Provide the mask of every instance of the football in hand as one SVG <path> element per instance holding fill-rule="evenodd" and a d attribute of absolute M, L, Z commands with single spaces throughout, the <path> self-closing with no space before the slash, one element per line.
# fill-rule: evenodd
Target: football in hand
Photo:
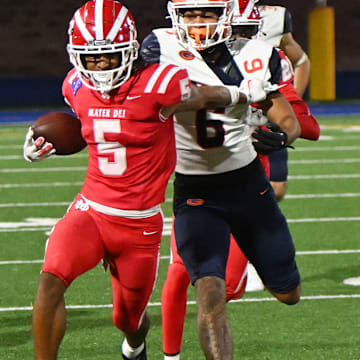
<path fill-rule="evenodd" d="M 73 154 L 80 151 L 87 145 L 81 134 L 81 123 L 79 119 L 70 113 L 62 112 L 50 112 L 41 116 L 31 125 L 34 132 L 34 140 L 42 136 L 48 142 L 53 144 L 57 155 L 66 155 Z"/>

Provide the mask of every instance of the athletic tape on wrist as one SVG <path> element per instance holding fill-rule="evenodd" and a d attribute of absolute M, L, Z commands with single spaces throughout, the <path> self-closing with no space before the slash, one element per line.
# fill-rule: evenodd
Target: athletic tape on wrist
<path fill-rule="evenodd" d="M 228 90 L 230 94 L 231 99 L 230 106 L 236 105 L 239 101 L 240 97 L 240 92 L 238 87 L 236 86 L 225 86 Z"/>

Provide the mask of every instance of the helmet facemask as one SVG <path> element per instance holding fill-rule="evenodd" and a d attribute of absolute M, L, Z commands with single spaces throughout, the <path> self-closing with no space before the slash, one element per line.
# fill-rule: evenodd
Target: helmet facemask
<path fill-rule="evenodd" d="M 91 89 L 104 93 L 108 93 L 113 89 L 117 88 L 127 81 L 131 74 L 133 62 L 138 58 L 138 53 L 139 45 L 137 41 L 133 40 L 126 43 L 118 44 L 98 45 L 96 40 L 87 47 L 68 44 L 67 49 L 70 57 L 70 61 L 79 73 L 84 84 Z M 111 70 L 93 71 L 87 69 L 86 66 L 85 56 L 90 55 L 98 56 L 102 54 L 119 54 L 119 66 Z"/>
<path fill-rule="evenodd" d="M 182 1 L 176 1 L 168 2 L 168 12 L 169 12 L 173 27 L 180 43 L 187 48 L 193 48 L 200 51 L 223 42 L 229 39 L 231 34 L 232 2 L 227 0 L 223 1 L 216 1 L 200 0 L 188 1 L 184 0 Z M 186 11 L 191 11 L 193 10 L 199 10 L 213 12 L 217 14 L 218 18 L 215 22 L 190 23 L 186 24 L 184 22 L 184 15 Z"/>

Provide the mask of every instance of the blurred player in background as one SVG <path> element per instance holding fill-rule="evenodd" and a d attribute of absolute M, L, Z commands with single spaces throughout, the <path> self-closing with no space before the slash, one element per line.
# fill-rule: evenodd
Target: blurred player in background
<path fill-rule="evenodd" d="M 33 312 L 33 332 L 35 359 L 40 360 L 55 360 L 66 329 L 65 291 L 77 277 L 93 268 L 104 258 L 105 267 L 110 266 L 113 295 L 113 322 L 125 335 L 122 347 L 123 359 L 147 359 L 145 339 L 151 323 L 145 310 L 156 280 L 163 223 L 160 203 L 164 201 L 165 190 L 176 161 L 175 141 L 172 115 L 175 110 L 203 109 L 206 105 L 214 108 L 241 102 L 247 106 L 248 96 L 240 93 L 238 86 L 221 86 L 197 88 L 191 85 L 186 70 L 173 65 L 144 65 L 138 58 L 138 45 L 134 20 L 127 8 L 112 0 L 91 0 L 76 11 L 70 23 L 68 50 L 74 69 L 69 72 L 63 83 L 63 95 L 82 124 L 82 134 L 88 145 L 89 167 L 83 187 L 65 215 L 55 226 L 48 240 Z M 54 151 L 53 146 L 43 138 L 33 139 L 33 131 L 29 129 L 24 145 L 24 156 L 29 161 L 37 161 L 52 155 Z"/>
<path fill-rule="evenodd" d="M 294 73 L 292 63 L 279 46 L 289 53 L 293 60 L 301 59 L 309 62 L 306 55 L 288 31 L 292 29 L 290 13 L 285 8 L 279 7 L 264 6 L 260 12 L 255 5 L 256 1 L 250 0 L 235 0 L 234 5 L 233 30 L 233 38 L 238 38 L 240 39 L 231 46 L 237 47 L 242 46 L 242 39 L 256 37 L 267 42 L 276 47 L 281 58 L 282 78 L 280 83 L 279 90 L 285 98 L 289 101 L 298 120 L 301 128 L 301 133 L 300 137 L 309 140 L 317 140 L 320 135 L 320 127 L 310 110 L 294 88 Z M 286 193 L 288 169 L 287 165 L 288 153 L 286 148 L 269 154 L 270 166 L 270 178 L 276 197 L 278 201 L 282 200 Z M 252 265 L 249 263 L 246 291 L 257 291 L 265 289 L 262 282 Z M 307 66 L 302 67 L 300 65 L 296 67 L 296 73 L 300 83 L 304 76 L 307 86 L 308 80 Z"/>
<path fill-rule="evenodd" d="M 291 13 L 286 8 L 279 6 L 273 6 L 258 4 L 258 7 L 262 21 L 262 25 L 260 33 L 258 35 L 261 39 L 267 42 L 273 46 L 281 49 L 286 54 L 295 70 L 294 87 L 300 97 L 303 97 L 308 85 L 310 76 L 310 61 L 307 55 L 298 42 L 294 38 L 292 33 L 293 29 Z M 254 1 L 254 3 L 263 3 L 267 1 Z"/>
<path fill-rule="evenodd" d="M 251 107 L 234 106 L 220 111 L 208 111 L 177 113 L 175 125 L 177 157 L 174 192 L 174 233 L 172 237 L 172 259 L 162 297 L 165 359 L 179 359 L 179 355 L 186 305 L 186 292 L 190 279 L 195 288 L 198 311 L 198 329 L 201 345 L 206 359 L 232 359 L 232 340 L 226 313 L 227 290 L 225 283 L 225 271 L 229 250 L 231 232 L 245 254 L 255 265 L 271 293 L 279 300 L 288 304 L 295 304 L 299 299 L 300 293 L 299 276 L 293 256 L 294 250 L 290 234 L 259 161 L 251 140 L 253 120 Z M 270 132 L 273 143 L 273 151 L 289 143 L 281 139 L 287 130 L 291 143 L 300 133 L 300 128 L 290 105 L 276 89 L 281 77 L 280 57 L 275 49 L 259 40 L 250 43 L 235 55 L 231 55 L 225 43 L 231 37 L 231 25 L 232 1 L 175 1 L 167 3 L 173 29 L 155 29 L 142 43 L 142 56 L 148 62 L 173 63 L 187 68 L 192 82 L 203 85 L 216 84 L 247 84 L 256 79 L 262 79 L 273 83 L 266 98 L 255 100 L 270 119 L 280 124 L 279 132 Z M 260 141 L 253 143 L 256 149 L 270 149 L 271 145 L 263 142 L 266 136 L 256 130 L 254 136 Z M 243 293 L 242 283 L 238 281 L 239 296 Z M 189 275 L 184 274 L 181 259 Z M 176 338 L 171 339 L 172 332 Z M 176 250 L 181 258 L 180 262 Z"/>
<path fill-rule="evenodd" d="M 310 140 L 317 140 L 320 135 L 320 129 L 319 125 L 302 99 L 308 85 L 310 74 L 310 61 L 307 55 L 299 44 L 295 40 L 292 34 L 293 30 L 291 14 L 286 8 L 279 6 L 258 5 L 262 23 L 261 29 L 257 36 L 271 45 L 282 50 L 283 78 L 284 82 L 294 87 L 295 91 L 289 88 L 280 90 L 292 105 L 302 128 L 302 133 L 301 137 Z M 278 201 L 283 199 L 287 190 L 287 182 L 288 170 L 287 163 L 288 157 L 287 148 L 270 155 L 270 179 Z M 259 3 L 255 0 L 254 3 Z"/>

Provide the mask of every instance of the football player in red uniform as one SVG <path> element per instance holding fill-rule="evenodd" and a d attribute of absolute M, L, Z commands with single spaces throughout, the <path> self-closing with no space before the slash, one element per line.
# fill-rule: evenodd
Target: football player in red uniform
<path fill-rule="evenodd" d="M 56 359 L 60 344 L 65 333 L 66 317 L 64 293 L 77 277 L 93 268 L 103 259 L 106 266 L 110 267 L 113 292 L 113 322 L 125 335 L 122 347 L 122 355 L 124 359 L 146 360 L 145 338 L 149 328 L 149 319 L 145 311 L 156 280 L 163 222 L 160 204 L 163 200 L 168 180 L 175 167 L 176 157 L 173 118 L 174 111 L 215 107 L 241 103 L 246 105 L 248 101 L 265 99 L 264 82 L 245 83 L 243 87 L 246 94 L 240 93 L 238 86 L 219 86 L 198 88 L 191 85 L 187 71 L 177 66 L 166 64 L 144 65 L 138 58 L 138 45 L 134 20 L 127 8 L 113 0 L 91 0 L 76 11 L 69 25 L 69 41 L 67 49 L 74 67 L 65 78 L 62 90 L 66 101 L 71 107 L 81 123 L 82 135 L 88 145 L 89 165 L 84 185 L 65 215 L 55 226 L 48 240 L 33 312 L 33 330 L 35 359 L 40 360 Z M 24 144 L 24 157 L 30 161 L 37 161 L 52 155 L 56 149 L 43 138 L 33 139 L 30 128 Z"/>

